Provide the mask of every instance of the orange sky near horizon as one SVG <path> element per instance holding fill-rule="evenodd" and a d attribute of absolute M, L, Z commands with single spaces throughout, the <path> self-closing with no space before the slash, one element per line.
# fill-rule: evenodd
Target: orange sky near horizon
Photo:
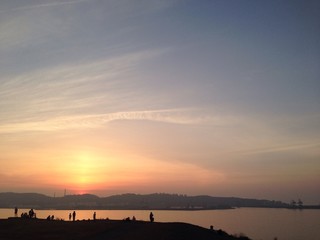
<path fill-rule="evenodd" d="M 143 190 L 145 193 L 155 191 L 162 185 L 169 186 L 177 191 L 181 188 L 180 183 L 187 183 L 189 187 L 199 187 L 204 186 L 209 182 L 220 182 L 223 178 L 223 174 L 206 170 L 190 163 L 172 162 L 166 162 L 144 158 L 138 155 L 122 153 L 113 155 L 107 152 L 101 152 L 97 154 L 93 149 L 89 150 L 75 149 L 69 152 L 60 151 L 53 147 L 53 151 L 35 152 L 29 155 L 24 155 L 21 160 L 14 156 L 18 165 L 9 164 L 5 166 L 11 174 L 11 178 L 15 179 L 8 183 L 8 187 L 14 184 L 25 185 L 28 189 L 32 186 L 46 186 L 55 189 L 68 189 L 71 193 L 80 194 L 104 190 L 112 192 L 127 191 L 131 189 Z M 14 176 L 20 176 L 16 180 Z M 192 182 L 190 182 L 190 176 L 192 176 Z M 30 168 L 30 163 L 34 166 Z"/>
<path fill-rule="evenodd" d="M 191 160 L 197 157 L 201 158 L 209 152 L 195 152 L 204 147 L 196 144 L 199 139 L 193 139 L 196 135 L 190 130 L 190 126 L 181 126 L 174 130 L 170 124 L 159 123 L 155 125 L 140 120 L 135 122 L 121 121 L 96 129 L 87 129 L 72 131 L 40 132 L 26 133 L 20 143 L 8 137 L 6 144 L 0 147 L 3 153 L 2 158 L 15 160 L 3 162 L 2 167 L 6 169 L 8 174 L 1 174 L 1 188 L 7 191 L 38 191 L 51 195 L 63 195 L 65 188 L 69 194 L 79 194 L 90 193 L 102 196 L 113 194 L 130 192 L 146 194 L 156 192 L 181 193 L 192 195 L 208 194 L 215 195 L 231 196 L 235 195 L 245 197 L 253 191 L 252 197 L 265 198 L 265 191 L 272 192 L 269 185 L 278 185 L 273 190 L 275 196 L 280 196 L 283 189 L 294 191 L 300 180 L 295 178 L 295 169 L 278 169 L 273 171 L 272 175 L 268 174 L 268 168 L 256 169 L 254 174 L 250 168 L 244 169 L 229 164 L 236 155 L 241 161 L 241 152 L 227 152 L 216 149 L 212 149 L 212 156 L 219 161 L 215 165 Z M 304 184 L 309 184 L 317 179 L 313 177 L 317 170 L 310 168 Z M 155 128 L 162 128 L 161 134 L 151 131 Z M 173 134 L 170 139 L 160 139 L 169 136 L 169 132 Z M 145 133 L 137 134 L 141 130 L 150 130 Z M 256 153 L 248 152 L 243 156 L 249 156 Z M 160 142 L 155 149 L 153 141 Z M 103 136 L 104 141 L 98 136 L 97 131 Z M 127 132 L 134 124 L 133 132 Z M 171 152 L 161 152 L 166 148 Z M 310 145 L 310 150 L 314 149 Z"/>

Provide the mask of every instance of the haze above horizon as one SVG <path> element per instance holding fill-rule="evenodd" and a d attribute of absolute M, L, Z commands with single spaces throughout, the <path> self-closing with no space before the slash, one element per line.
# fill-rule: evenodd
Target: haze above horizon
<path fill-rule="evenodd" d="M 138 1 L 124 0 L 29 0 L 23 1 L 5 0 L 0 3 L 0 192 L 37 192 L 49 195 L 67 190 L 74 194 L 89 193 L 101 196 L 131 192 L 142 194 L 154 192 L 178 193 L 192 195 L 230 196 L 285 201 L 301 199 L 307 204 L 318 204 L 320 200 L 320 31 L 320 3 L 314 0 L 254 1 L 238 1 L 142 0 Z"/>

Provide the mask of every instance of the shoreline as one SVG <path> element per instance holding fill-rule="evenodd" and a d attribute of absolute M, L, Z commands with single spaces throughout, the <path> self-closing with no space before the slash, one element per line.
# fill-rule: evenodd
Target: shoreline
<path fill-rule="evenodd" d="M 244 208 L 252 208 L 273 209 L 280 209 L 299 210 L 320 210 L 320 206 L 316 205 L 314 206 L 294 207 L 246 207 L 236 207 L 214 208 L 192 208 L 194 209 L 186 208 L 100 208 L 94 207 L 90 208 L 90 207 L 58 208 L 44 208 L 33 205 L 29 206 L 20 206 L 19 209 L 25 209 L 46 210 L 66 210 L 64 211 L 71 210 L 96 210 L 125 211 L 177 211 L 198 211 L 219 210 L 230 210 Z M 0 209 L 14 209 L 14 207 L 0 207 Z"/>

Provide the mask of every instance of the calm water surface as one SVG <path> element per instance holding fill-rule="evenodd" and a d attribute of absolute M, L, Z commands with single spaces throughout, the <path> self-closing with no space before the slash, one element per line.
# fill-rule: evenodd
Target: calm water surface
<path fill-rule="evenodd" d="M 237 208 L 239 209 L 223 210 L 187 211 L 153 211 L 155 217 L 155 221 L 164 222 L 185 222 L 190 223 L 208 228 L 211 224 L 216 229 L 222 229 L 231 234 L 237 234 L 242 233 L 255 240 L 273 240 L 276 236 L 278 240 L 301 240 L 305 239 L 312 240 L 320 240 L 320 210 L 300 210 L 278 209 L 250 208 Z M 135 216 L 137 220 L 143 220 L 148 221 L 150 211 L 138 210 L 97 210 L 97 219 L 103 218 L 116 219 L 122 219 L 129 217 Z M 37 218 L 45 218 L 49 215 L 53 215 L 58 218 L 68 220 L 68 214 L 74 210 L 36 210 Z M 92 219 L 94 210 L 77 210 L 76 218 L 81 220 L 84 219 Z M 13 209 L 0 209 L 0 218 L 5 218 L 12 217 L 14 213 Z M 28 210 L 19 209 L 19 215 L 23 212 L 27 212 Z"/>

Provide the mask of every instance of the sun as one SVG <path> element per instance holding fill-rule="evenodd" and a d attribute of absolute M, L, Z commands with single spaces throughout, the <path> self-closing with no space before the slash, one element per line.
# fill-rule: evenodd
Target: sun
<path fill-rule="evenodd" d="M 100 173 L 103 168 L 106 168 L 100 158 L 93 154 L 85 152 L 80 152 L 82 153 L 75 154 L 63 164 L 65 167 L 65 181 L 69 188 L 74 189 L 76 192 L 83 193 L 95 188 L 104 181 Z"/>

